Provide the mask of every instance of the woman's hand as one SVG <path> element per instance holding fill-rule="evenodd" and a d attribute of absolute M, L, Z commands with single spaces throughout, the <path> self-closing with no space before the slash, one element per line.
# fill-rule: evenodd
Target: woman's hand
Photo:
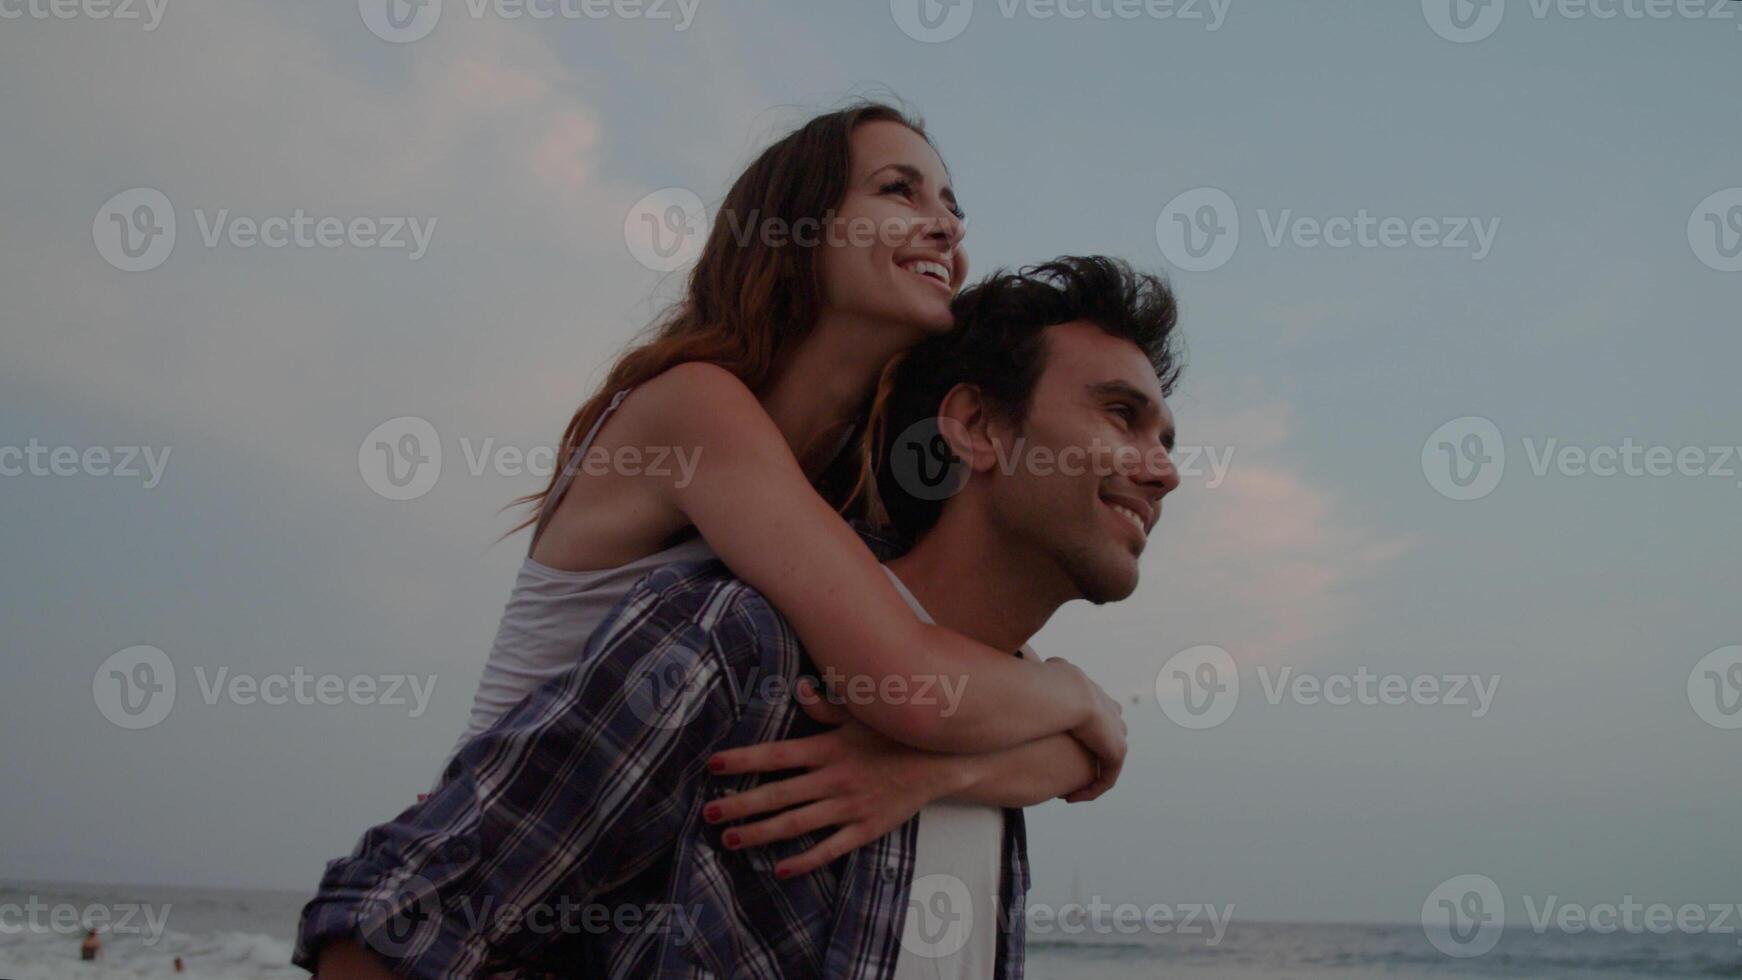
<path fill-rule="evenodd" d="M 808 681 L 800 681 L 800 701 L 809 717 L 822 724 L 840 726 L 829 732 L 810 737 L 758 744 L 717 752 L 710 760 L 711 771 L 723 775 L 806 769 L 810 771 L 727 796 L 706 805 L 703 818 L 710 823 L 729 822 L 776 811 L 786 811 L 723 833 L 726 847 L 739 850 L 788 839 L 825 827 L 836 826 L 840 829 L 807 852 L 776 864 L 776 876 L 783 878 L 805 874 L 887 834 L 934 800 L 946 797 L 966 785 L 970 777 L 964 758 L 910 748 L 875 732 L 817 694 Z"/>
<path fill-rule="evenodd" d="M 1122 705 L 1072 664 L 1062 658 L 1052 657 L 1045 661 L 1047 665 L 1073 672 L 1090 691 L 1096 707 L 1089 720 L 1069 731 L 1097 758 L 1097 772 L 1093 782 L 1066 797 L 1067 802 L 1080 802 L 1095 799 L 1113 786 L 1121 772 L 1127 752 L 1127 727 L 1122 716 Z"/>

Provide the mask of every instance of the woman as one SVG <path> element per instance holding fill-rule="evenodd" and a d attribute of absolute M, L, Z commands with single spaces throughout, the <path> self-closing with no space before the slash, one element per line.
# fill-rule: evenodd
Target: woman
<path fill-rule="evenodd" d="M 857 434 L 881 371 L 891 357 L 951 324 L 950 301 L 967 275 L 963 222 L 945 167 L 919 123 L 886 105 L 863 103 L 816 117 L 763 152 L 731 187 L 681 299 L 647 340 L 622 355 L 599 390 L 573 416 L 563 436 L 560 463 L 546 490 L 528 497 L 534 536 L 486 665 L 464 740 L 483 730 L 539 685 L 567 669 L 591 632 L 633 584 L 665 563 L 717 556 L 784 613 L 820 670 L 854 677 L 935 676 L 975 672 L 957 708 L 879 700 L 850 707 L 854 720 L 895 742 L 936 752 L 990 752 L 1060 732 L 1073 733 L 1101 762 L 1093 794 L 1115 781 L 1126 750 L 1118 705 L 1066 661 L 1025 662 L 918 619 L 898 595 L 871 552 L 842 517 L 861 463 Z M 632 464 L 672 451 L 694 462 L 694 471 Z"/>

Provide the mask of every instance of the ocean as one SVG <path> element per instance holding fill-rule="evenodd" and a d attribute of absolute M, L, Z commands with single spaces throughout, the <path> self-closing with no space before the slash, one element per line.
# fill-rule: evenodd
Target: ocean
<path fill-rule="evenodd" d="M 1235 917 L 1218 943 L 1202 937 L 1162 936 L 1143 939 L 1030 937 L 1027 975 L 1035 980 L 1133 980 L 1153 978 L 1353 978 L 1480 977 L 1677 978 L 1742 977 L 1742 949 L 1735 934 L 1535 933 L 1525 924 L 1506 927 L 1497 946 L 1480 956 L 1455 960 L 1433 948 L 1419 925 L 1368 925 L 1243 922 Z M 296 916 L 307 896 L 303 893 L 0 882 L 0 980 L 93 980 L 174 977 L 174 959 L 182 957 L 189 980 L 273 980 L 308 976 L 288 964 Z M 93 964 L 79 961 L 80 925 L 95 916 L 106 922 L 104 959 Z"/>

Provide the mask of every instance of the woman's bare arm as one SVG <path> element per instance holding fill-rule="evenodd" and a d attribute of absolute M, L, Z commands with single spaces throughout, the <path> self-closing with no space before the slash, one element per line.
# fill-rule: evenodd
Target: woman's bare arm
<path fill-rule="evenodd" d="M 647 487 L 678 508 L 737 575 L 760 591 L 788 618 L 816 664 L 839 675 L 874 679 L 905 677 L 910 693 L 929 680 L 932 698 L 871 698 L 848 709 L 868 727 L 906 745 L 935 751 L 982 752 L 1017 746 L 1061 731 L 1075 734 L 1102 762 L 1102 772 L 1115 777 L 1124 755 L 1124 726 L 1107 696 L 1073 665 L 1057 660 L 1039 663 L 1019 659 L 917 618 L 895 590 L 870 550 L 810 484 L 783 436 L 753 394 L 734 375 L 712 364 L 686 363 L 637 388 L 636 429 L 655 443 L 694 452 L 695 468 L 689 479 L 661 480 Z M 941 689 L 959 692 L 959 704 L 939 694 Z"/>
<path fill-rule="evenodd" d="M 935 753 L 904 746 L 868 729 L 838 706 L 816 696 L 801 683 L 800 702 L 811 719 L 837 728 L 819 735 L 743 746 L 714 753 L 709 765 L 717 775 L 806 771 L 713 800 L 704 809 L 704 819 L 715 824 L 762 818 L 724 831 L 722 841 L 731 849 L 762 846 L 832 826 L 837 830 L 803 853 L 779 862 L 776 874 L 805 874 L 885 835 L 935 800 L 948 798 L 994 806 L 1021 808 L 1061 796 L 1075 803 L 1100 795 L 1089 788 L 1096 774 L 1094 758 L 1070 735 L 1052 735 L 1014 748 L 976 755 Z"/>
<path fill-rule="evenodd" d="M 958 773 L 959 788 L 948 797 L 966 802 L 1022 809 L 1061 796 L 1068 802 L 1085 802 L 1099 798 L 1112 784 L 1101 779 L 1097 759 L 1076 738 L 1062 734 L 1049 736 L 1015 747 L 988 753 L 948 756 Z M 1035 659 L 1032 650 L 1024 648 L 1025 658 Z"/>
<path fill-rule="evenodd" d="M 1083 745 L 1069 735 L 1052 735 L 1016 747 L 983 754 L 952 757 L 953 763 L 965 771 L 962 788 L 951 795 L 951 799 L 1002 807 L 1021 808 L 1062 797 L 1071 802 L 1084 802 L 1098 797 L 1101 792 L 1090 789 L 1096 778 L 1096 761 Z"/>

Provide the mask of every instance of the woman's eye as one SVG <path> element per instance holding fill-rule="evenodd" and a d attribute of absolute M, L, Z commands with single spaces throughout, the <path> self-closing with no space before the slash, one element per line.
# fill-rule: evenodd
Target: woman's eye
<path fill-rule="evenodd" d="M 883 194 L 898 193 L 909 200 L 913 200 L 917 192 L 914 184 L 911 180 L 903 178 L 883 185 L 879 192 Z M 948 204 L 948 211 L 959 221 L 965 221 L 966 217 L 965 211 L 955 204 Z"/>

